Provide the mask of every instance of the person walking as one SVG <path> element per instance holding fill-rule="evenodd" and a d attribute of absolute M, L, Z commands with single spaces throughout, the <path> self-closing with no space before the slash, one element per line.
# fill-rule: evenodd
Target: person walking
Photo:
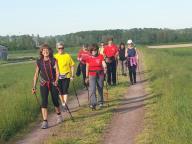
<path fill-rule="evenodd" d="M 105 75 L 107 70 L 106 63 L 105 63 L 103 55 L 99 54 L 99 46 L 98 48 L 97 44 L 93 44 L 90 49 L 91 53 L 91 55 L 87 61 L 86 68 L 86 82 L 89 83 L 89 87 L 90 101 L 90 106 L 92 109 L 96 109 L 96 105 L 98 104 L 100 108 L 102 107 L 104 102 L 103 95 L 104 79 L 104 75 Z M 98 90 L 98 99 L 97 101 L 96 92 L 96 86 Z"/>
<path fill-rule="evenodd" d="M 121 68 L 121 71 L 122 75 L 127 76 L 127 73 L 126 60 L 125 54 L 126 50 L 125 45 L 122 41 L 119 46 L 119 60 Z"/>
<path fill-rule="evenodd" d="M 68 92 L 70 81 L 74 79 L 74 66 L 75 64 L 72 58 L 69 54 L 64 51 L 64 44 L 62 43 L 57 43 L 56 45 L 58 53 L 54 55 L 55 59 L 57 60 L 59 69 L 59 78 L 58 83 L 60 94 L 59 96 L 62 104 L 63 111 L 67 110 L 66 109 L 65 105 L 67 104 L 68 94 Z"/>
<path fill-rule="evenodd" d="M 130 81 L 132 85 L 135 84 L 136 84 L 136 74 L 137 64 L 138 58 L 138 54 L 136 50 L 135 46 L 132 40 L 131 39 L 127 41 L 128 47 L 126 51 L 125 57 L 127 58 L 127 65 L 129 72 Z"/>
<path fill-rule="evenodd" d="M 104 55 L 107 66 L 107 79 L 108 85 L 112 85 L 115 86 L 116 84 L 116 78 L 117 64 L 118 50 L 117 46 L 113 43 L 113 38 L 108 38 L 108 46 L 107 44 L 104 48 Z"/>
<path fill-rule="evenodd" d="M 78 53 L 77 59 L 79 62 L 80 70 L 81 72 L 79 73 L 82 73 L 83 77 L 83 83 L 86 88 L 87 88 L 87 86 L 85 82 L 86 76 L 86 61 L 89 57 L 91 55 L 89 51 L 89 46 L 87 43 L 85 46 L 84 44 L 82 48 Z"/>
<path fill-rule="evenodd" d="M 41 109 L 43 120 L 41 128 L 44 129 L 48 128 L 48 119 L 47 121 L 48 116 L 48 112 L 47 108 L 48 104 L 48 96 L 50 91 L 51 95 L 52 101 L 55 107 L 55 110 L 57 114 L 57 123 L 59 123 L 63 122 L 63 120 L 59 106 L 58 96 L 58 92 L 57 89 L 59 72 L 57 62 L 55 58 L 53 58 L 52 50 L 47 44 L 43 44 L 40 48 L 40 57 L 37 61 L 36 64 L 36 68 L 34 76 L 32 92 L 32 94 L 36 94 L 36 85 L 38 80 L 39 74 L 40 76 L 40 85 L 41 103 Z"/>
<path fill-rule="evenodd" d="M 99 50 L 99 54 L 105 55 L 104 54 L 104 46 L 105 46 L 104 42 L 101 42 L 100 45 Z"/>

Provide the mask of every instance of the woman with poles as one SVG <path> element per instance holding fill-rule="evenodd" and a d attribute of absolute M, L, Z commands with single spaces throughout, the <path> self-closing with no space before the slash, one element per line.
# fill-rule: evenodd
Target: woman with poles
<path fill-rule="evenodd" d="M 89 49 L 89 47 L 87 43 L 85 46 L 84 44 L 82 48 L 78 53 L 77 59 L 80 63 L 79 62 L 80 70 L 79 68 L 80 72 L 77 73 L 82 73 L 83 77 L 83 83 L 86 89 L 87 87 L 87 86 L 85 82 L 86 76 L 86 60 L 89 58 L 90 54 L 88 47 Z"/>
<path fill-rule="evenodd" d="M 48 104 L 48 96 L 50 91 L 51 95 L 52 101 L 55 107 L 55 110 L 57 114 L 57 123 L 59 123 L 63 122 L 63 120 L 59 106 L 58 95 L 57 87 L 58 81 L 59 72 L 58 67 L 56 60 L 56 59 L 53 58 L 52 50 L 47 44 L 43 44 L 40 48 L 40 57 L 37 61 L 36 64 L 36 68 L 34 76 L 32 92 L 32 94 L 36 94 L 36 86 L 39 75 L 40 75 L 40 85 L 41 103 L 41 108 L 43 119 L 42 125 L 41 128 L 44 129 L 48 128 L 48 120 L 47 122 L 48 112 L 47 108 Z"/>
<path fill-rule="evenodd" d="M 127 41 L 128 47 L 126 51 L 125 56 L 127 59 L 127 65 L 129 72 L 130 81 L 132 85 L 135 84 L 136 84 L 136 74 L 137 64 L 138 58 L 138 54 L 136 50 L 135 46 L 132 40 L 129 40 Z"/>
<path fill-rule="evenodd" d="M 59 96 L 60 98 L 63 110 L 64 112 L 66 109 L 65 105 L 67 104 L 68 92 L 70 81 L 74 79 L 74 66 L 75 64 L 73 60 L 69 54 L 64 51 L 64 44 L 62 43 L 57 43 L 56 46 L 58 53 L 54 55 L 55 59 L 57 60 L 59 69 L 59 78 L 58 83 L 60 94 Z"/>
<path fill-rule="evenodd" d="M 89 87 L 90 101 L 90 108 L 92 108 L 92 110 L 96 109 L 96 105 L 98 104 L 100 108 L 103 106 L 103 102 L 104 102 L 103 98 L 103 94 L 104 78 L 105 73 L 106 75 L 107 68 L 106 63 L 105 63 L 103 55 L 99 54 L 99 48 L 97 44 L 93 44 L 90 49 L 91 55 L 87 60 L 86 67 L 86 82 L 89 83 Z M 97 102 L 96 91 L 96 86 L 98 90 L 98 100 Z"/>
<path fill-rule="evenodd" d="M 107 79 L 108 85 L 112 85 L 115 86 L 116 84 L 117 77 L 116 75 L 118 62 L 117 64 L 118 50 L 118 49 L 116 45 L 113 42 L 113 38 L 108 38 L 107 40 L 108 44 L 104 47 L 104 51 L 103 51 L 105 59 L 107 66 Z"/>

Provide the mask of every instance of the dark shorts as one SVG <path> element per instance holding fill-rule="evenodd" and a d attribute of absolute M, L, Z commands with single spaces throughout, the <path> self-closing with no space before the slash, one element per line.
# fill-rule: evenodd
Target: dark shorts
<path fill-rule="evenodd" d="M 52 101 L 55 107 L 59 107 L 59 105 L 58 92 L 56 88 L 53 84 L 50 84 L 50 91 L 48 87 L 49 86 L 44 85 L 46 86 L 40 86 L 41 100 L 42 100 L 41 103 L 42 108 L 47 108 L 48 104 L 48 100 L 49 90 L 51 94 Z"/>
<path fill-rule="evenodd" d="M 70 82 L 70 78 L 67 78 L 63 79 L 59 79 L 58 83 L 60 91 L 60 95 L 67 95 L 68 93 L 69 86 Z"/>

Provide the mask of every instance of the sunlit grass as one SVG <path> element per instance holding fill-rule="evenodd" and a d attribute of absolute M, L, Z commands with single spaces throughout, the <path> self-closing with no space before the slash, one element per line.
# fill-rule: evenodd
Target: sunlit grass
<path fill-rule="evenodd" d="M 192 110 L 191 112 L 192 104 L 192 76 L 191 72 L 192 68 L 191 61 L 192 53 L 192 49 L 184 48 L 179 48 L 175 49 L 143 49 L 144 54 L 145 58 L 146 69 L 151 71 L 147 74 L 150 80 L 150 90 L 155 98 L 150 100 L 151 101 L 156 103 L 146 107 L 145 125 L 145 129 L 138 139 L 138 143 L 164 144 L 187 144 L 191 143 L 192 137 L 191 135 L 192 131 Z"/>

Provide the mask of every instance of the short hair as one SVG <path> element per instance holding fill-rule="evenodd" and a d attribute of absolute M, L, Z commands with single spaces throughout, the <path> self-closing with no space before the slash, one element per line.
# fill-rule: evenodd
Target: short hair
<path fill-rule="evenodd" d="M 64 47 L 64 43 L 62 42 L 57 42 L 56 45 L 57 48 L 59 45 L 63 47 Z"/>

